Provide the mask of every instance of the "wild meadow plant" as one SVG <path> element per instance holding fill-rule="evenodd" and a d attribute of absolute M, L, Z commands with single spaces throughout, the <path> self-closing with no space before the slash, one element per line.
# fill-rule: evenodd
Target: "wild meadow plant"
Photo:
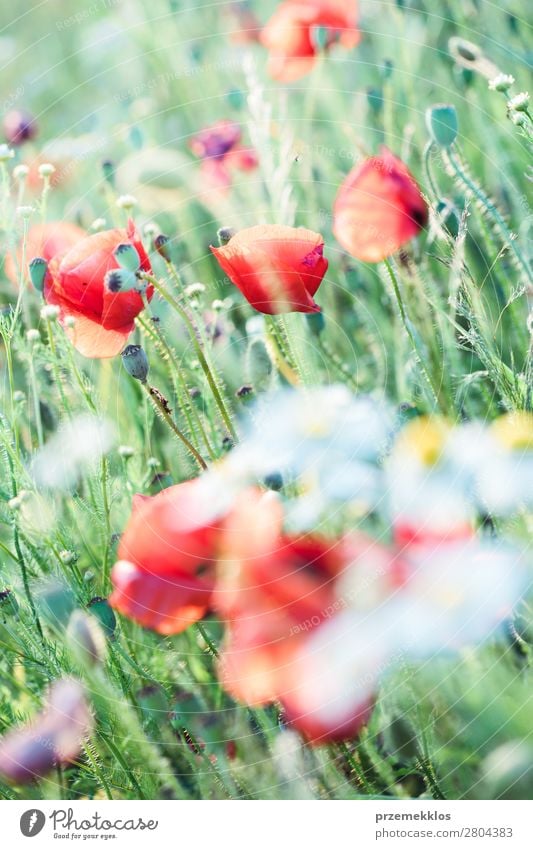
<path fill-rule="evenodd" d="M 36 7 L 0 36 L 6 60 L 0 153 L 1 306 L 0 505 L 0 796 L 6 799 L 187 799 L 530 798 L 533 791 L 531 540 L 533 496 L 533 286 L 529 238 L 532 120 L 525 80 L 530 45 L 522 3 L 456 3 L 305 0 L 198 5 L 156 0 L 149 4 L 107 2 L 73 13 L 67 2 Z"/>

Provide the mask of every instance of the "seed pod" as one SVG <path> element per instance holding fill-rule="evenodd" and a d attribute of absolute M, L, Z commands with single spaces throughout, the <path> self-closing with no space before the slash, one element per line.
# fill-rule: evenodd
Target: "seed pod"
<path fill-rule="evenodd" d="M 129 375 L 142 383 L 146 382 L 149 369 L 149 363 L 145 352 L 141 346 L 137 345 L 129 345 L 121 352 L 122 361 L 125 369 Z"/>

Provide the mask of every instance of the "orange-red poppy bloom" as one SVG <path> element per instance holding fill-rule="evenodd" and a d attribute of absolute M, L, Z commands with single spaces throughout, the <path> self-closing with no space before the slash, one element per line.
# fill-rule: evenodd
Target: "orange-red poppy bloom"
<path fill-rule="evenodd" d="M 85 356 L 95 358 L 105 358 L 117 355 L 124 346 L 128 336 L 134 327 L 134 319 L 143 310 L 143 300 L 137 291 L 111 292 L 105 285 L 106 272 L 120 267 L 113 252 L 122 243 L 134 244 L 139 256 L 141 270 L 151 272 L 150 261 L 131 220 L 126 229 L 115 229 L 104 231 L 88 236 L 76 244 L 64 255 L 56 256 L 50 261 L 44 287 L 44 296 L 47 302 L 60 307 L 60 319 L 74 346 Z M 149 287 L 147 291 L 148 300 L 152 297 L 153 288 Z M 69 322 L 65 323 L 66 318 L 74 319 L 73 323 Z"/>
<path fill-rule="evenodd" d="M 345 179 L 338 192 L 334 206 L 333 232 L 338 241 L 351 255 L 360 260 L 375 263 L 392 254 L 422 230 L 428 220 L 428 209 L 417 184 L 404 163 L 390 152 L 386 147 L 382 147 L 379 156 L 372 157 L 355 166 Z"/>
<path fill-rule="evenodd" d="M 237 124 L 228 120 L 220 120 L 216 124 L 201 131 L 193 137 L 190 143 L 190 148 L 195 155 L 202 160 L 201 166 L 202 176 L 206 190 L 213 190 L 225 192 L 230 186 L 232 181 L 232 169 L 248 171 L 257 167 L 258 161 L 255 152 L 250 148 L 246 148 L 241 145 L 242 134 L 241 129 Z"/>
<path fill-rule="evenodd" d="M 324 240 L 320 234 L 301 227 L 296 228 L 279 225 L 259 225 L 239 231 L 225 246 L 211 249 L 222 269 L 256 310 L 268 314 L 299 312 L 311 313 L 321 311 L 313 298 L 328 268 L 328 260 L 323 256 Z"/>
<path fill-rule="evenodd" d="M 113 592 L 109 603 L 120 612 L 147 627 L 164 634 L 178 633 L 205 615 L 210 606 L 214 584 L 217 541 L 220 536 L 220 522 L 200 481 L 194 480 L 170 487 L 153 497 L 135 496 L 131 517 L 121 538 L 118 550 L 119 559 L 112 572 Z"/>
<path fill-rule="evenodd" d="M 75 224 L 67 221 L 55 221 L 47 223 L 34 225 L 30 228 L 27 235 L 25 253 L 27 260 L 40 256 L 48 262 L 54 257 L 65 253 L 87 235 L 85 231 Z M 8 254 L 5 259 L 4 270 L 8 279 L 16 285 L 19 280 L 19 268 L 22 261 L 22 245 L 18 246 L 15 258 L 12 254 Z M 27 269 L 23 270 L 27 277 Z"/>
<path fill-rule="evenodd" d="M 357 45 L 360 39 L 360 34 L 357 28 L 357 12 L 355 0 L 286 0 L 279 5 L 261 33 L 261 41 L 269 52 L 268 71 L 273 78 L 283 82 L 291 82 L 300 78 L 311 71 L 321 46 L 327 49 L 337 42 L 348 49 Z M 324 32 L 322 39 L 319 28 Z"/>

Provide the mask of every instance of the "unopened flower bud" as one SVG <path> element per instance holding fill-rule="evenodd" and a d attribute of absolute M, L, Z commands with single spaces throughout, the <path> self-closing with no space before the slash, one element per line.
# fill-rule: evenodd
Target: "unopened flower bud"
<path fill-rule="evenodd" d="M 55 173 L 56 169 L 53 164 L 49 163 L 44 163 L 39 166 L 38 171 L 40 177 L 44 179 L 48 179 Z"/>
<path fill-rule="evenodd" d="M 35 210 L 32 206 L 27 205 L 24 205 L 17 207 L 17 214 L 20 218 L 25 219 L 29 219 Z"/>
<path fill-rule="evenodd" d="M 330 32 L 326 26 L 313 26 L 311 29 L 311 42 L 317 51 L 323 51 L 327 47 L 330 34 Z"/>
<path fill-rule="evenodd" d="M 40 341 L 40 334 L 38 330 L 34 328 L 30 328 L 26 333 L 26 337 L 28 341 L 28 342 L 33 343 Z"/>
<path fill-rule="evenodd" d="M 3 131 L 8 143 L 16 146 L 21 144 L 34 138 L 37 133 L 37 125 L 32 115 L 25 110 L 15 109 L 8 112 L 5 116 L 3 122 Z"/>
<path fill-rule="evenodd" d="M 457 138 L 458 130 L 458 123 L 456 110 L 453 105 L 445 104 L 437 104 L 428 108 L 426 112 L 426 124 L 432 139 L 438 146 L 446 149 L 451 147 Z"/>
<path fill-rule="evenodd" d="M 105 229 L 107 225 L 106 218 L 101 217 L 94 220 L 91 224 L 89 228 L 90 232 L 99 232 Z"/>
<path fill-rule="evenodd" d="M 13 171 L 13 176 L 15 180 L 22 182 L 27 178 L 29 173 L 29 169 L 27 165 L 22 164 L 15 167 Z"/>
<path fill-rule="evenodd" d="M 30 262 L 28 267 L 30 279 L 35 289 L 41 293 L 43 292 L 45 280 L 48 268 L 48 263 L 43 257 L 35 257 Z"/>
<path fill-rule="evenodd" d="M 54 321 L 58 319 L 60 312 L 59 307 L 52 305 L 46 305 L 41 309 L 40 314 L 41 318 L 46 321 Z"/>
<path fill-rule="evenodd" d="M 17 403 L 22 403 L 26 401 L 26 397 L 25 393 L 20 390 L 16 390 L 13 394 L 13 400 Z"/>
<path fill-rule="evenodd" d="M 117 623 L 114 611 L 110 606 L 107 599 L 97 596 L 92 598 L 88 605 L 88 609 L 92 615 L 96 617 L 105 635 L 109 638 L 113 638 L 116 628 Z"/>
<path fill-rule="evenodd" d="M 167 262 L 171 262 L 172 258 L 170 246 L 170 238 L 163 234 L 158 234 L 155 238 L 153 242 L 154 247 L 158 254 Z"/>
<path fill-rule="evenodd" d="M 149 369 L 149 363 L 145 352 L 140 345 L 128 345 L 121 353 L 122 360 L 124 367 L 130 376 L 145 384 Z"/>
<path fill-rule="evenodd" d="M 70 550 L 62 550 L 59 554 L 59 558 L 64 565 L 70 565 L 76 562 L 79 556 L 74 552 Z"/>
<path fill-rule="evenodd" d="M 129 243 L 122 243 L 117 246 L 113 252 L 115 258 L 121 268 L 135 273 L 140 267 L 140 258 L 137 250 L 133 244 Z"/>
<path fill-rule="evenodd" d="M 110 160 L 104 160 L 102 163 L 102 170 L 105 181 L 111 186 L 114 186 L 114 182 L 115 172 L 114 163 Z"/>
<path fill-rule="evenodd" d="M 118 453 L 122 458 L 126 460 L 134 456 L 135 451 L 131 446 L 127 445 L 122 445 L 118 447 Z"/>
<path fill-rule="evenodd" d="M 89 616 L 80 610 L 75 610 L 70 618 L 66 633 L 70 648 L 77 659 L 81 662 L 92 666 L 101 662 L 105 655 L 106 646 L 104 634 L 94 617 Z"/>
<path fill-rule="evenodd" d="M 13 158 L 14 158 L 15 154 L 13 150 L 6 144 L 0 144 L 0 162 L 4 163 L 8 161 Z"/>
<path fill-rule="evenodd" d="M 73 329 L 76 323 L 76 319 L 73 315 L 68 315 L 64 317 L 64 327 Z"/>
<path fill-rule="evenodd" d="M 227 244 L 235 234 L 236 231 L 232 228 L 228 227 L 221 227 L 217 232 L 217 236 L 219 244 L 221 247 Z"/>

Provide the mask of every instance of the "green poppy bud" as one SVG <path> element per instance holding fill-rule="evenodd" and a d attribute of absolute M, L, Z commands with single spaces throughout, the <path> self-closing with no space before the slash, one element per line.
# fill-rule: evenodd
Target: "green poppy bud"
<path fill-rule="evenodd" d="M 133 272 L 139 271 L 140 265 L 140 257 L 134 245 L 130 243 L 123 243 L 118 245 L 113 252 L 115 258 L 121 268 Z"/>
<path fill-rule="evenodd" d="M 130 376 L 138 380 L 145 384 L 149 369 L 149 363 L 145 352 L 141 346 L 137 345 L 128 345 L 121 353 L 122 360 L 124 367 Z"/>
<path fill-rule="evenodd" d="M 48 268 L 48 264 L 45 259 L 36 256 L 29 264 L 29 273 L 32 284 L 36 290 L 42 293 L 43 291 L 45 278 Z"/>
<path fill-rule="evenodd" d="M 426 124 L 431 137 L 436 144 L 443 148 L 450 148 L 456 140 L 458 132 L 458 124 L 456 108 L 452 105 L 444 104 L 437 104 L 427 109 L 426 114 Z"/>
<path fill-rule="evenodd" d="M 229 227 L 221 227 L 217 232 L 218 241 L 221 247 L 227 244 L 235 234 L 235 230 Z"/>
<path fill-rule="evenodd" d="M 172 256 L 169 237 L 163 234 L 158 234 L 155 238 L 153 242 L 154 247 L 157 252 L 166 262 L 170 263 L 172 260 Z"/>
<path fill-rule="evenodd" d="M 88 604 L 88 609 L 93 616 L 95 616 L 104 632 L 108 638 L 112 638 L 115 632 L 117 623 L 115 613 L 108 603 L 107 599 L 97 596 L 90 600 Z"/>

